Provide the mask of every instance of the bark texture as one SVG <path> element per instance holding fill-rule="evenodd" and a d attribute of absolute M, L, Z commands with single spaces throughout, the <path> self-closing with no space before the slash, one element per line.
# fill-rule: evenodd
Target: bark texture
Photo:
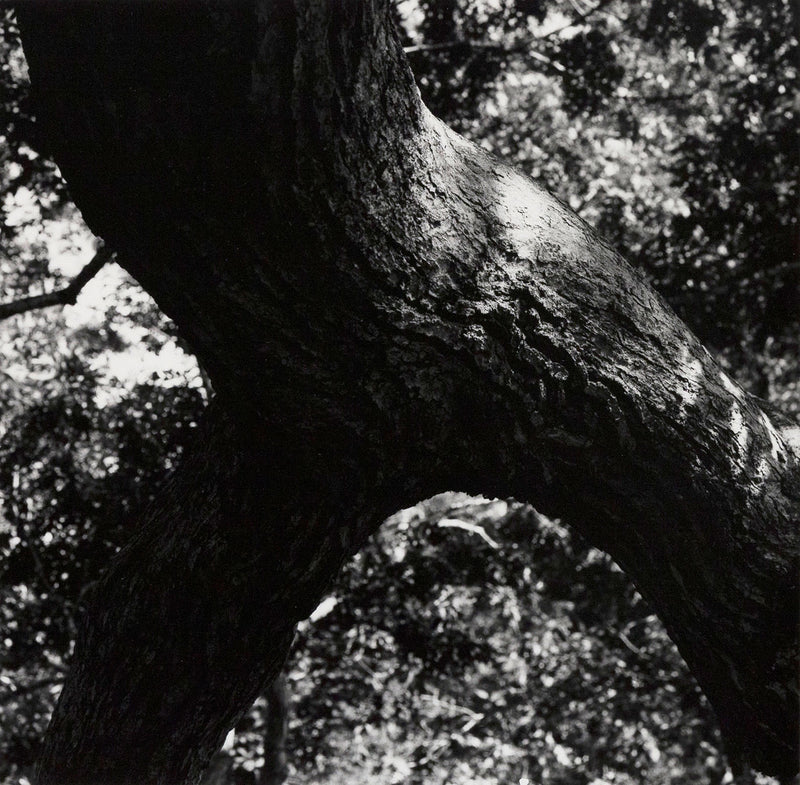
<path fill-rule="evenodd" d="M 646 282 L 571 212 L 529 180 L 453 133 L 424 109 L 382 0 L 256 2 L 23 4 L 19 9 L 43 145 L 53 152 L 87 221 L 179 326 L 211 375 L 218 396 L 198 444 L 99 588 L 47 740 L 39 784 L 192 783 L 237 717 L 279 671 L 296 621 L 308 614 L 338 566 L 390 512 L 446 488 L 516 498 L 569 520 L 624 567 L 654 605 L 715 708 L 730 744 L 764 770 L 788 775 L 797 769 L 798 523 L 800 512 L 799 458 L 758 403 L 735 386 Z"/>

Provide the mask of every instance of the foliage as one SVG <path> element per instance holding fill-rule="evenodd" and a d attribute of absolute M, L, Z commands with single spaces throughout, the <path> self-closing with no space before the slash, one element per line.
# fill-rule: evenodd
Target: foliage
<path fill-rule="evenodd" d="M 48 347 L 58 333 L 69 333 L 60 319 L 16 338 L 28 349 L 43 350 L 28 359 L 33 368 L 45 368 L 45 374 L 25 379 L 22 385 L 9 376 L 0 382 L 0 398 L 3 404 L 0 419 L 0 496 L 3 502 L 0 518 L 0 714 L 4 731 L 0 736 L 0 777 L 30 770 L 68 660 L 84 594 L 131 532 L 132 511 L 153 501 L 164 474 L 184 449 L 204 402 L 198 386 L 167 387 L 158 378 L 114 391 L 92 363 L 99 344 L 108 351 L 110 324 L 97 332 L 85 327 L 69 336 L 73 346 Z M 4 354 L 21 349 L 12 342 Z M 116 337 L 118 351 L 126 348 Z"/>
<path fill-rule="evenodd" d="M 35 202 L 46 218 L 55 216 L 67 205 L 67 192 L 54 164 L 41 150 L 35 150 L 35 121 L 29 109 L 29 85 L 27 79 L 27 69 L 20 45 L 18 28 L 10 9 L 0 9 L 0 110 L 0 125 L 3 143 L 0 147 L 0 167 L 3 172 L 2 195 L 22 191 Z M 7 203 L 4 199 L 0 204 L 0 225 L 5 239 L 16 233 L 18 227 L 7 221 Z"/>
<path fill-rule="evenodd" d="M 350 782 L 477 783 L 510 782 L 563 783 L 720 782 L 726 770 L 709 708 L 651 610 L 609 558 L 576 539 L 565 527 L 520 504 L 479 500 L 447 494 L 393 517 L 349 566 L 317 618 L 301 629 L 290 675 L 296 694 L 290 744 L 300 781 L 338 781 L 343 767 Z"/>

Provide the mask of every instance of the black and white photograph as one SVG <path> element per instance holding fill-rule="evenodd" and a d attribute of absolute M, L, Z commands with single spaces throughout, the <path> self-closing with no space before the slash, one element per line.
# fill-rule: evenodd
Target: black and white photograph
<path fill-rule="evenodd" d="M 800 785 L 800 8 L 795 0 L 0 0 L 0 785 Z"/>

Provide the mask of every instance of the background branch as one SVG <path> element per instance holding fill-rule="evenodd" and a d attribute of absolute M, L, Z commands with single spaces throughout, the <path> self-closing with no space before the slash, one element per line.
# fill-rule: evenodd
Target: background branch
<path fill-rule="evenodd" d="M 582 11 L 574 2 L 573 7 L 578 11 L 577 15 L 568 22 L 563 25 L 548 32 L 540 36 L 537 36 L 538 40 L 543 40 L 559 34 L 565 30 L 569 29 L 578 25 L 594 14 L 600 11 L 611 3 L 611 0 L 602 0 L 595 6 Z"/>
<path fill-rule="evenodd" d="M 64 675 L 59 675 L 61 676 L 44 678 L 15 688 L 7 692 L 0 694 L 0 705 L 6 705 L 36 691 L 49 687 L 63 684 L 64 680 Z"/>
<path fill-rule="evenodd" d="M 55 305 L 61 305 L 74 304 L 79 293 L 84 287 L 114 255 L 113 251 L 102 245 L 92 259 L 81 270 L 66 287 L 60 290 L 39 295 L 23 298 L 0 305 L 0 321 L 15 315 L 38 309 Z"/>
<path fill-rule="evenodd" d="M 525 56 L 544 64 L 560 74 L 567 70 L 563 65 L 540 53 L 526 48 L 533 44 L 531 40 L 527 39 L 512 46 L 504 46 L 503 44 L 487 41 L 463 39 L 436 43 L 412 45 L 404 47 L 404 52 L 408 55 L 429 52 L 462 50 L 463 52 L 477 50 L 491 51 L 503 55 L 517 54 Z"/>

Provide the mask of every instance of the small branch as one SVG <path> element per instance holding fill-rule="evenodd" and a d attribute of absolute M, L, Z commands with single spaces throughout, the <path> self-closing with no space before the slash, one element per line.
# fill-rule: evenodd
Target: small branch
<path fill-rule="evenodd" d="M 458 528 L 477 535 L 495 550 L 500 547 L 498 543 L 489 536 L 483 527 L 463 520 L 450 518 L 444 518 L 439 520 L 437 525 L 442 528 Z"/>
<path fill-rule="evenodd" d="M 623 631 L 618 632 L 618 636 L 622 643 L 633 653 L 639 656 L 644 656 L 641 650 L 633 644 Z"/>
<path fill-rule="evenodd" d="M 582 9 L 580 5 L 574 0 L 569 0 L 570 4 L 580 16 L 584 16 L 587 12 Z"/>
<path fill-rule="evenodd" d="M 512 46 L 508 46 L 488 41 L 462 40 L 455 40 L 446 42 L 415 45 L 404 47 L 404 53 L 409 54 L 454 50 L 482 50 L 496 52 L 503 55 L 509 55 L 516 54 L 528 57 L 546 65 L 559 74 L 565 73 L 567 69 L 560 63 L 538 52 L 528 50 L 527 47 L 533 42 L 526 40 Z"/>
<path fill-rule="evenodd" d="M 582 23 L 591 16 L 610 4 L 612 0 L 601 0 L 596 6 L 589 8 L 583 12 L 573 1 L 572 5 L 579 13 L 568 22 L 561 26 L 548 32 L 545 34 L 537 37 L 538 40 L 544 40 Z"/>
<path fill-rule="evenodd" d="M 601 0 L 596 5 L 583 11 L 573 2 L 574 6 L 578 12 L 569 22 L 542 35 L 536 36 L 532 39 L 527 39 L 508 47 L 495 42 L 472 40 L 468 39 L 426 44 L 411 45 L 403 48 L 406 54 L 411 54 L 452 50 L 456 49 L 493 51 L 503 54 L 524 54 L 538 61 L 551 66 L 560 73 L 566 72 L 564 66 L 538 52 L 525 50 L 535 41 L 542 41 L 580 24 L 593 15 L 601 11 L 607 6 L 611 4 L 612 0 Z"/>
<path fill-rule="evenodd" d="M 596 185 L 589 189 L 589 190 L 575 207 L 572 208 L 576 214 L 581 215 L 584 208 L 599 194 L 600 190 Z"/>
<path fill-rule="evenodd" d="M 64 680 L 64 675 L 56 677 L 45 678 L 13 689 L 0 695 L 0 706 L 8 704 L 26 695 L 48 687 L 63 684 Z"/>
<path fill-rule="evenodd" d="M 483 42 L 457 41 L 451 41 L 438 43 L 426 44 L 412 45 L 404 47 L 405 54 L 412 54 L 428 52 L 444 51 L 461 48 L 497 48 L 497 45 L 493 45 Z"/>
<path fill-rule="evenodd" d="M 626 95 L 617 95 L 616 99 L 633 102 L 637 101 L 650 104 L 655 104 L 663 102 L 682 101 L 687 101 L 697 97 L 697 92 L 685 92 L 683 93 L 669 93 L 648 95 L 629 93 Z"/>
<path fill-rule="evenodd" d="M 538 52 L 533 52 L 528 49 L 532 42 L 527 39 L 511 46 L 504 46 L 493 41 L 471 41 L 466 39 L 462 41 L 443 41 L 437 44 L 419 44 L 404 47 L 403 51 L 407 54 L 418 54 L 422 52 L 443 52 L 461 49 L 468 51 L 482 49 L 488 52 L 496 52 L 503 55 L 511 55 L 516 54 L 523 55 L 551 67 L 555 71 L 562 74 L 567 70 L 563 65 Z"/>
<path fill-rule="evenodd" d="M 114 255 L 113 251 L 102 245 L 91 261 L 87 263 L 66 287 L 57 291 L 24 298 L 6 303 L 0 305 L 0 321 L 15 315 L 50 306 L 74 304 L 79 293 L 84 287 Z"/>

